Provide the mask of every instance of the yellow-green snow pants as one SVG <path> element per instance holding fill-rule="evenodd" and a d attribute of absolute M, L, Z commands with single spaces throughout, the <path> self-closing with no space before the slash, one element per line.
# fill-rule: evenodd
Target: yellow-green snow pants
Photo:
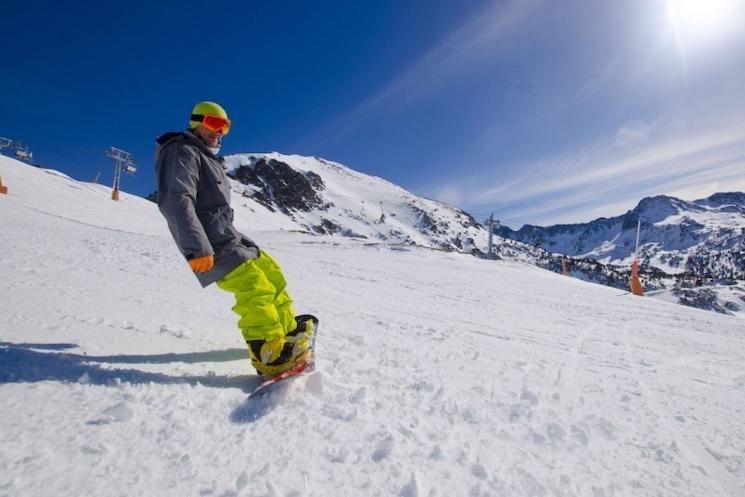
<path fill-rule="evenodd" d="M 263 340 L 267 341 L 284 336 L 296 327 L 295 316 L 291 298 L 286 290 L 287 283 L 277 262 L 262 249 L 258 258 L 245 261 L 233 271 L 217 282 L 218 287 L 235 295 L 236 305 L 231 309 L 240 316 L 238 325 L 246 341 L 255 340 Z"/>

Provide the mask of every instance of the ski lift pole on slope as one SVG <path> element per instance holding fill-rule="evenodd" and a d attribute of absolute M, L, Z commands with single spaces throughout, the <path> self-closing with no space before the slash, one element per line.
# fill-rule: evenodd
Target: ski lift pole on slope
<path fill-rule="evenodd" d="M 494 213 L 491 213 L 489 217 L 485 220 L 485 224 L 489 227 L 488 236 L 488 241 L 486 259 L 497 259 L 493 252 L 494 250 L 493 238 L 494 232 L 494 227 L 500 224 L 500 221 L 494 219 Z"/>
<path fill-rule="evenodd" d="M 117 201 L 119 200 L 119 191 L 122 171 L 133 175 L 137 170 L 132 161 L 132 156 L 130 153 L 114 147 L 110 147 L 106 152 L 107 156 L 115 161 L 115 165 L 114 180 L 112 192 L 112 200 Z"/>
<path fill-rule="evenodd" d="M 640 296 L 644 296 L 644 291 L 638 275 L 638 257 L 639 249 L 640 233 L 641 219 L 639 219 L 637 227 L 636 246 L 635 250 L 634 259 L 631 266 L 630 286 L 631 292 L 635 295 Z"/>
<path fill-rule="evenodd" d="M 0 138 L 0 152 L 1 154 L 3 149 L 8 148 L 13 144 L 13 140 L 7 138 L 1 137 Z"/>

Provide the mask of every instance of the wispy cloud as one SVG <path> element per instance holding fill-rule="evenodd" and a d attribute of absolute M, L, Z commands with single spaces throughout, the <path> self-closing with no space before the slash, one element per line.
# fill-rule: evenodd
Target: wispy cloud
<path fill-rule="evenodd" d="M 731 77 L 711 78 L 710 67 L 699 67 L 699 73 L 681 71 L 665 27 L 658 24 L 648 1 L 620 2 L 616 11 L 626 23 L 605 37 L 594 30 L 598 16 L 613 26 L 618 16 L 608 19 L 606 9 L 590 4 L 575 4 L 567 25 L 550 22 L 564 13 L 564 6 L 540 0 L 492 2 L 383 87 L 351 109 L 334 118 L 305 140 L 314 144 L 345 140 L 368 124 L 389 113 L 411 109 L 426 99 L 433 102 L 472 75 L 496 74 L 516 63 L 523 66 L 512 94 L 500 97 L 498 110 L 486 118 L 482 113 L 467 123 L 469 133 L 437 134 L 428 147 L 452 144 L 444 158 L 422 149 L 421 177 L 430 177 L 446 163 L 448 176 L 408 188 L 479 214 L 492 211 L 513 223 L 549 224 L 587 221 L 596 217 L 616 215 L 633 206 L 645 195 L 667 194 L 696 199 L 717 191 L 745 189 L 745 126 L 741 117 L 741 79 L 721 70 L 715 73 Z M 582 139 L 586 145 L 576 150 L 565 151 Z M 642 27 L 635 21 L 640 13 L 647 13 Z M 461 167 L 450 167 L 457 152 Z M 587 46 L 586 39 L 598 40 L 597 46 Z M 498 100 L 483 99 L 485 108 Z M 527 99 L 520 91 L 531 93 Z"/>
<path fill-rule="evenodd" d="M 701 62 L 689 72 L 677 70 L 674 50 L 662 32 L 655 34 L 652 29 L 646 38 L 636 35 L 609 52 L 592 52 L 585 60 L 588 71 L 569 99 L 554 93 L 541 108 L 540 120 L 526 108 L 536 133 L 554 134 L 550 126 L 572 126 L 576 136 L 585 135 L 587 146 L 557 154 L 536 144 L 536 160 L 513 159 L 491 165 L 475 156 L 481 167 L 479 172 L 442 180 L 441 184 L 422 185 L 416 190 L 478 213 L 494 211 L 517 225 L 524 223 L 541 224 L 587 221 L 597 217 L 616 215 L 633 206 L 644 196 L 666 194 L 688 199 L 701 198 L 717 191 L 745 190 L 745 122 L 742 117 L 742 72 L 724 70 L 729 66 Z M 499 133 L 489 129 L 479 142 L 485 150 Z M 573 116 L 591 111 L 604 116 L 596 123 Z M 720 47 L 721 53 L 711 59 L 721 62 L 729 59 L 729 53 Z M 652 45 L 642 50 L 638 39 L 648 39 Z M 614 129 L 611 123 L 614 118 L 619 120 Z M 505 124 L 496 122 L 495 129 Z"/>
<path fill-rule="evenodd" d="M 597 217 L 621 214 L 619 210 L 631 208 L 645 195 L 668 194 L 690 199 L 704 197 L 716 191 L 731 190 L 745 190 L 745 123 L 736 123 L 711 132 L 690 132 L 656 140 L 650 140 L 650 126 L 638 124 L 619 128 L 615 138 L 603 141 L 574 153 L 526 164 L 519 164 L 500 168 L 501 178 L 486 179 L 483 175 L 467 177 L 457 182 L 448 181 L 445 185 L 433 185 L 423 188 L 429 195 L 477 212 L 493 209 L 517 223 L 548 224 L 587 221 Z M 516 171 L 508 176 L 504 171 Z M 617 136 L 624 136 L 620 144 Z"/>
<path fill-rule="evenodd" d="M 490 52 L 506 34 L 546 0 L 511 0 L 509 1 L 494 1 L 415 62 L 386 85 L 357 105 L 331 120 L 305 140 L 312 142 L 324 141 L 332 138 L 337 139 L 374 118 L 382 111 L 390 112 L 433 94 L 447 85 L 454 79 L 462 76 L 464 72 L 475 72 L 490 62 Z"/>

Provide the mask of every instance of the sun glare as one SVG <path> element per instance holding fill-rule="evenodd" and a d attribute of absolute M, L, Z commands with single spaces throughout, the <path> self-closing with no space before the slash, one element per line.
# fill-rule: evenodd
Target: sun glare
<path fill-rule="evenodd" d="M 716 37 L 723 34 L 732 27 L 741 10 L 742 0 L 667 0 L 668 15 L 678 35 L 683 38 L 705 38 Z"/>

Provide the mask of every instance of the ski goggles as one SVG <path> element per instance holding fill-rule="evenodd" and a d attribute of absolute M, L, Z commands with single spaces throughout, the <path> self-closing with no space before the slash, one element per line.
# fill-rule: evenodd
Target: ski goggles
<path fill-rule="evenodd" d="M 191 121 L 198 122 L 210 131 L 224 135 L 228 134 L 232 122 L 229 119 L 217 116 L 208 115 L 192 114 L 191 117 Z"/>

